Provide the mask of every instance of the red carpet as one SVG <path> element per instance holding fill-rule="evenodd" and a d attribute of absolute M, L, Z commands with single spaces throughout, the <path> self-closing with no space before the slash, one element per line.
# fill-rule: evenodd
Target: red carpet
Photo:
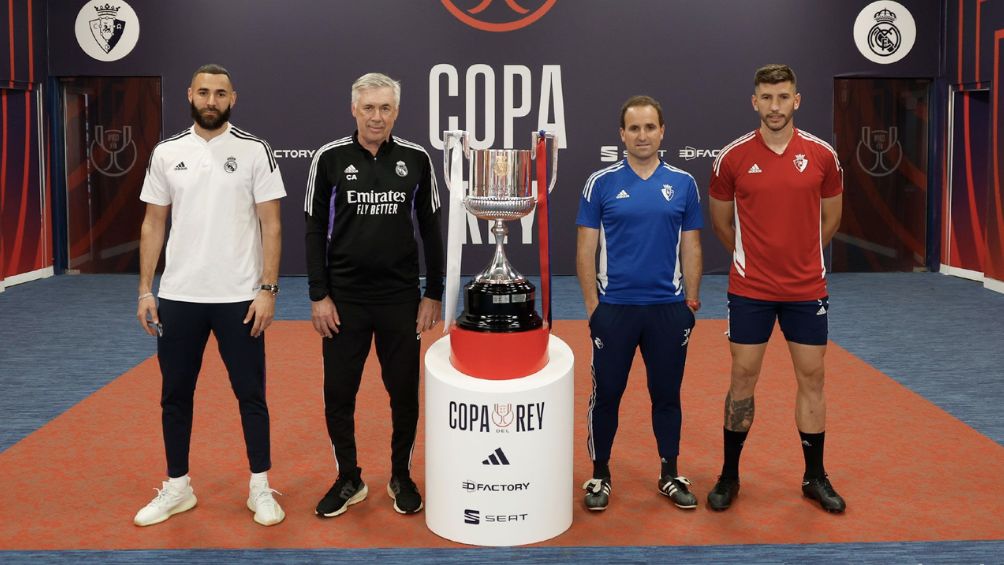
<path fill-rule="evenodd" d="M 695 512 L 679 511 L 655 491 L 658 468 L 643 369 L 638 357 L 621 411 L 621 423 L 611 464 L 615 488 L 610 508 L 599 515 L 584 511 L 578 489 L 572 529 L 543 545 L 572 546 L 616 545 L 623 546 L 1004 539 L 1004 496 L 993 487 L 1004 474 L 1004 449 L 832 343 L 827 358 L 828 437 L 827 468 L 836 487 L 849 503 L 846 515 L 830 515 L 800 496 L 801 452 L 794 425 L 794 381 L 783 340 L 771 342 L 758 392 L 756 422 L 743 455 L 743 490 L 731 511 L 713 514 L 704 502 L 720 468 L 722 408 L 729 363 L 724 321 L 700 321 L 692 339 L 684 387 L 684 420 L 681 471 L 692 480 L 701 505 Z M 320 341 L 307 322 L 277 322 L 268 333 L 269 383 L 274 465 L 269 477 L 288 516 L 284 523 L 268 529 L 254 524 L 245 505 L 248 475 L 236 403 L 213 345 L 209 350 L 196 397 L 196 416 L 190 474 L 200 503 L 195 509 L 148 529 L 132 526 L 132 515 L 152 497 L 165 474 L 158 402 L 160 376 L 155 358 L 147 360 L 0 455 L 0 484 L 6 486 L 0 512 L 0 549 L 305 548 L 332 547 L 456 547 L 426 530 L 423 515 L 399 516 L 383 490 L 389 474 L 389 404 L 371 357 L 360 393 L 357 430 L 361 464 L 371 492 L 369 498 L 340 517 L 323 521 L 313 516 L 314 505 L 334 480 L 335 470 L 322 412 Z M 590 387 L 588 338 L 584 321 L 556 322 L 555 332 L 576 352 L 576 485 L 587 479 L 591 469 L 585 450 L 585 411 Z M 421 424 L 413 471 L 419 486 L 423 485 L 424 449 Z M 440 335 L 425 335 L 426 346 Z"/>

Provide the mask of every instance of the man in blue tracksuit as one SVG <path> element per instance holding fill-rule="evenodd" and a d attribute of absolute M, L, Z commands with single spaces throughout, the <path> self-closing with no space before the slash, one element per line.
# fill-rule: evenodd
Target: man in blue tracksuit
<path fill-rule="evenodd" d="M 700 304 L 699 295 L 702 261 L 699 230 L 702 226 L 699 191 L 691 175 L 660 160 L 659 149 L 665 130 L 661 105 L 649 96 L 634 96 L 621 107 L 620 135 L 628 153 L 625 159 L 590 176 L 583 191 L 577 217 L 577 272 L 587 311 L 593 346 L 593 388 L 587 415 L 589 453 L 594 465 L 593 477 L 584 484 L 586 508 L 597 511 L 607 508 L 611 491 L 610 454 L 618 423 L 618 411 L 635 351 L 639 346 L 647 369 L 649 391 L 652 401 L 652 419 L 661 462 L 658 490 L 680 508 L 697 508 L 697 498 L 688 490 L 689 481 L 677 472 L 681 419 L 680 392 L 689 339 Z"/>

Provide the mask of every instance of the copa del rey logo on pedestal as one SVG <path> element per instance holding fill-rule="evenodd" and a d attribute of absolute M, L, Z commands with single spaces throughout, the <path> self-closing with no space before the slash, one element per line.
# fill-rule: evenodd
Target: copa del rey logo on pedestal
<path fill-rule="evenodd" d="M 455 17 L 462 22 L 472 27 L 483 31 L 496 32 L 509 32 L 531 25 L 547 13 L 555 4 L 557 0 L 441 0 L 444 7 Z"/>
<path fill-rule="evenodd" d="M 139 21 L 135 12 L 126 2 L 119 0 L 91 0 L 83 5 L 78 14 L 75 24 L 75 33 L 78 43 L 83 51 L 96 60 L 107 62 L 119 60 L 129 54 L 136 45 L 139 35 Z"/>

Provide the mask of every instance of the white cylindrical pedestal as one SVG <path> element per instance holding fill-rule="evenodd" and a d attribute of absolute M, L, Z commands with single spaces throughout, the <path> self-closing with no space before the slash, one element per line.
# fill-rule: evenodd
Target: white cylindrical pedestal
<path fill-rule="evenodd" d="M 574 392 L 573 357 L 569 346 L 551 334 L 548 349 L 550 362 L 540 371 L 524 378 L 505 380 L 485 380 L 462 374 L 451 365 L 449 335 L 430 346 L 425 358 L 426 524 L 437 535 L 461 543 L 490 546 L 522 545 L 550 539 L 564 532 L 572 523 L 573 417 Z M 516 355 L 520 353 L 500 351 L 498 355 Z"/>

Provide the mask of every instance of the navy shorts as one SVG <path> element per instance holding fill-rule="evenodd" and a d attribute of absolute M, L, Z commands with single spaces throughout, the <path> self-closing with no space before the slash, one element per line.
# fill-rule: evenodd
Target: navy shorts
<path fill-rule="evenodd" d="M 764 344 L 770 339 L 776 319 L 787 341 L 807 345 L 826 345 L 828 337 L 828 295 L 818 300 L 789 302 L 783 301 L 767 301 L 752 299 L 728 293 L 728 336 L 731 342 L 741 344 Z"/>

